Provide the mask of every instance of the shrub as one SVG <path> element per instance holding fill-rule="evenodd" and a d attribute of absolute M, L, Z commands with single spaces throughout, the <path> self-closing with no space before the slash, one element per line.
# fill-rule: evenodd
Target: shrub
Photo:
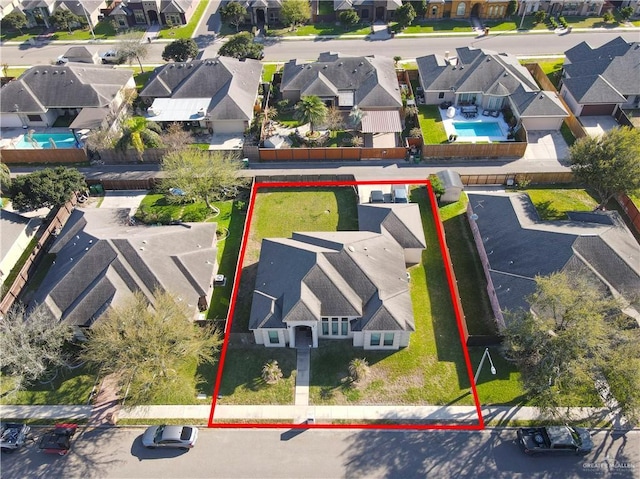
<path fill-rule="evenodd" d="M 614 20 L 614 16 L 612 12 L 610 11 L 608 11 L 604 13 L 603 18 L 604 22 L 607 23 L 611 22 Z"/>
<path fill-rule="evenodd" d="M 546 12 L 542 10 L 538 10 L 534 15 L 534 22 L 537 24 L 542 23 L 546 20 L 547 14 Z"/>
<path fill-rule="evenodd" d="M 554 29 L 558 28 L 558 24 L 555 18 L 553 17 L 549 17 L 549 23 L 551 28 Z"/>
<path fill-rule="evenodd" d="M 348 368 L 350 378 L 353 383 L 357 383 L 361 382 L 368 377 L 370 371 L 368 363 L 365 358 L 355 358 L 350 361 Z"/>
<path fill-rule="evenodd" d="M 262 378 L 266 383 L 271 384 L 275 384 L 279 382 L 282 378 L 283 374 L 278 364 L 277 360 L 270 360 L 263 366 L 262 371 Z"/>
<path fill-rule="evenodd" d="M 567 28 L 568 26 L 568 24 L 565 18 L 565 17 L 562 16 L 558 18 L 559 22 L 562 26 L 563 28 Z"/>
<path fill-rule="evenodd" d="M 276 107 L 279 112 L 285 111 L 289 109 L 289 104 L 290 104 L 289 100 L 285 99 L 284 99 L 277 102 Z"/>
<path fill-rule="evenodd" d="M 340 23 L 346 26 L 354 25 L 359 23 L 360 19 L 356 11 L 352 9 L 340 12 L 338 16 Z"/>

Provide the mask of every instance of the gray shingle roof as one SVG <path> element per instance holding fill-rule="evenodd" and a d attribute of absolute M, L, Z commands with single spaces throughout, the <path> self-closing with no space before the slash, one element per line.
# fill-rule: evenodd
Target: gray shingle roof
<path fill-rule="evenodd" d="M 107 66 L 78 64 L 71 64 L 66 66 L 41 65 L 30 68 L 16 80 L 10 82 L 0 89 L 0 112 L 16 112 L 16 105 L 19 111 L 27 113 L 43 112 L 51 108 L 107 107 L 132 78 L 132 72 Z"/>
<path fill-rule="evenodd" d="M 334 10 L 347 10 L 351 9 L 355 7 L 366 6 L 374 7 L 375 6 L 384 6 L 388 10 L 395 10 L 401 6 L 402 4 L 401 0 L 356 0 L 334 0 Z"/>
<path fill-rule="evenodd" d="M 253 116 L 253 109 L 258 92 L 258 87 L 261 80 L 262 64 L 258 61 L 249 59 L 242 61 L 232 58 L 220 57 L 215 59 L 199 60 L 182 63 L 171 63 L 157 68 L 139 95 L 148 98 L 171 98 L 176 99 L 199 98 L 211 98 L 208 110 L 210 118 L 219 120 L 236 119 L 250 120 Z"/>
<path fill-rule="evenodd" d="M 399 86 L 392 59 L 384 57 L 348 57 L 326 52 L 321 54 L 317 62 L 309 63 L 300 63 L 296 60 L 292 60 L 285 64 L 282 78 L 281 91 L 287 91 L 298 92 L 300 96 L 312 95 L 325 96 L 336 96 L 338 91 L 346 90 L 355 92 L 355 104 L 362 108 L 400 108 L 402 104 Z"/>
<path fill-rule="evenodd" d="M 20 236 L 25 232 L 29 239 L 35 234 L 42 220 L 35 218 L 29 218 L 14 212 L 9 211 L 4 209 L 0 209 L 0 263 L 12 248 Z"/>
<path fill-rule="evenodd" d="M 140 290 L 149 297 L 156 287 L 172 292 L 185 301 L 186 307 L 196 310 L 199 297 L 210 292 L 216 262 L 215 223 L 190 223 L 188 228 L 179 225 L 158 227 L 129 226 L 120 222 L 127 212 L 122 210 L 76 209 L 72 214 L 50 251 L 56 254 L 56 260 L 34 297 L 34 303 L 44 303 L 57 318 L 79 325 L 90 325 L 108 306 L 114 306 L 129 297 L 132 292 Z"/>
<path fill-rule="evenodd" d="M 640 42 L 626 42 L 621 36 L 616 38 L 598 48 L 594 48 L 584 41 L 565 52 L 565 59 L 563 84 L 580 103 L 621 103 L 626 102 L 625 96 L 640 95 Z"/>
<path fill-rule="evenodd" d="M 419 205 L 412 203 L 404 204 L 362 204 L 358 205 L 358 220 L 360 229 L 380 233 L 387 232 L 402 248 L 426 248 L 426 241 L 420 218 L 419 209 Z"/>

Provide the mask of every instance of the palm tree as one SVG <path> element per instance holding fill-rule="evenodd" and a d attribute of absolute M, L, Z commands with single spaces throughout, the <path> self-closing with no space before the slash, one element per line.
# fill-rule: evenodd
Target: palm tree
<path fill-rule="evenodd" d="M 149 122 L 143 117 L 132 117 L 124 122 L 123 135 L 118 142 L 118 147 L 125 150 L 128 146 L 132 146 L 137 152 L 139 161 L 143 162 L 143 154 L 146 148 L 160 147 L 162 143 L 159 134 L 159 127 L 154 122 Z"/>
<path fill-rule="evenodd" d="M 348 369 L 352 382 L 356 383 L 361 381 L 365 379 L 369 374 L 369 366 L 367 361 L 363 358 L 355 358 L 350 361 Z"/>
<path fill-rule="evenodd" d="M 263 366 L 262 371 L 262 379 L 269 384 L 274 384 L 278 382 L 283 378 L 283 374 L 278 364 L 277 360 L 270 360 Z"/>
<path fill-rule="evenodd" d="M 314 124 L 323 122 L 327 116 L 328 110 L 322 99 L 315 95 L 311 95 L 303 98 L 295 105 L 294 117 L 303 123 L 310 123 L 310 128 L 312 134 L 314 131 Z"/>

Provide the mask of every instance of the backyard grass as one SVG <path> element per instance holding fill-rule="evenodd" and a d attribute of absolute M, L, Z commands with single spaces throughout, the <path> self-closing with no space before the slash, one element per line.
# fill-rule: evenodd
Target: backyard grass
<path fill-rule="evenodd" d="M 563 59 L 551 60 L 528 58 L 528 59 L 519 61 L 521 64 L 532 63 L 537 63 L 541 68 L 548 78 L 553 84 L 557 89 L 560 79 L 564 61 Z"/>
<path fill-rule="evenodd" d="M 281 67 L 283 63 L 267 63 L 263 65 L 262 76 L 262 82 L 272 82 L 273 76 Z"/>
<path fill-rule="evenodd" d="M 141 91 L 144 87 L 153 71 L 139 72 L 137 70 L 134 70 L 134 79 L 136 86 L 136 90 Z"/>
<path fill-rule="evenodd" d="M 289 110 L 279 111 L 275 119 L 280 124 L 287 128 L 296 128 L 301 126 L 301 122 L 294 118 L 294 109 L 287 109 Z"/>
<path fill-rule="evenodd" d="M 574 188 L 576 189 L 558 188 L 552 186 L 545 188 L 539 187 L 526 189 L 524 192 L 528 193 L 539 215 L 542 220 L 564 220 L 568 219 L 566 213 L 569 211 L 591 211 L 597 206 L 598 202 L 584 189 Z"/>
<path fill-rule="evenodd" d="M 158 38 L 163 39 L 188 39 L 192 37 L 195 30 L 208 5 L 208 1 L 201 0 L 196 8 L 190 21 L 186 25 L 179 27 L 163 27 L 159 33 Z"/>
<path fill-rule="evenodd" d="M 9 396 L 4 395 L 11 386 L 11 379 L 6 376 L 0 376 L 0 404 L 31 405 L 46 405 L 50 404 L 69 405 L 78 405 L 87 404 L 91 392 L 96 380 L 97 374 L 88 367 L 84 366 L 73 370 L 63 367 L 57 368 L 57 377 L 51 382 L 44 384 L 37 381 L 26 389 Z"/>
<path fill-rule="evenodd" d="M 425 144 L 438 144 L 447 142 L 447 138 L 446 133 L 442 124 L 442 120 L 437 105 L 418 105 L 419 115 L 419 122 Z"/>
<path fill-rule="evenodd" d="M 202 221 L 214 215 L 209 210 L 204 202 L 180 203 L 173 203 L 169 201 L 167 195 L 154 193 L 146 196 L 141 202 L 136 214 L 136 219 L 149 224 L 154 223 L 168 224 L 172 221 Z"/>
<path fill-rule="evenodd" d="M 447 244 L 451 256 L 460 296 L 469 334 L 474 335 L 497 335 L 497 330 L 487 292 L 487 283 L 466 214 L 466 208 L 468 201 L 467 194 L 463 194 L 458 202 L 444 206 L 439 209 L 445 231 Z"/>
<path fill-rule="evenodd" d="M 568 146 L 572 146 L 575 142 L 576 138 L 571 130 L 565 122 L 563 121 L 562 126 L 561 124 L 560 132 L 565 142 L 566 142 Z"/>

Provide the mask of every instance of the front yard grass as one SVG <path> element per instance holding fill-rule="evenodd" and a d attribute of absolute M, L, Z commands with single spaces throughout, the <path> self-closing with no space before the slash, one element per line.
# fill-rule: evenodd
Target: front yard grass
<path fill-rule="evenodd" d="M 330 23 L 317 23 L 297 27 L 293 32 L 289 27 L 269 29 L 268 34 L 270 36 L 306 36 L 355 35 L 369 35 L 371 32 L 371 28 L 369 24 L 357 24 L 353 26 L 344 26 L 340 24 Z"/>
<path fill-rule="evenodd" d="M 163 39 L 188 39 L 192 37 L 195 30 L 208 5 L 208 1 L 199 1 L 191 19 L 186 25 L 179 27 L 163 27 L 159 33 L 158 38 Z"/>
<path fill-rule="evenodd" d="M 591 211 L 599 204 L 587 190 L 579 188 L 557 188 L 553 186 L 548 187 L 543 187 L 529 188 L 524 190 L 529 196 L 542 220 L 564 220 L 568 219 L 566 213 L 569 211 Z"/>
<path fill-rule="evenodd" d="M 425 144 L 439 144 L 447 142 L 447 137 L 437 105 L 418 105 L 419 115 L 419 122 Z"/>

